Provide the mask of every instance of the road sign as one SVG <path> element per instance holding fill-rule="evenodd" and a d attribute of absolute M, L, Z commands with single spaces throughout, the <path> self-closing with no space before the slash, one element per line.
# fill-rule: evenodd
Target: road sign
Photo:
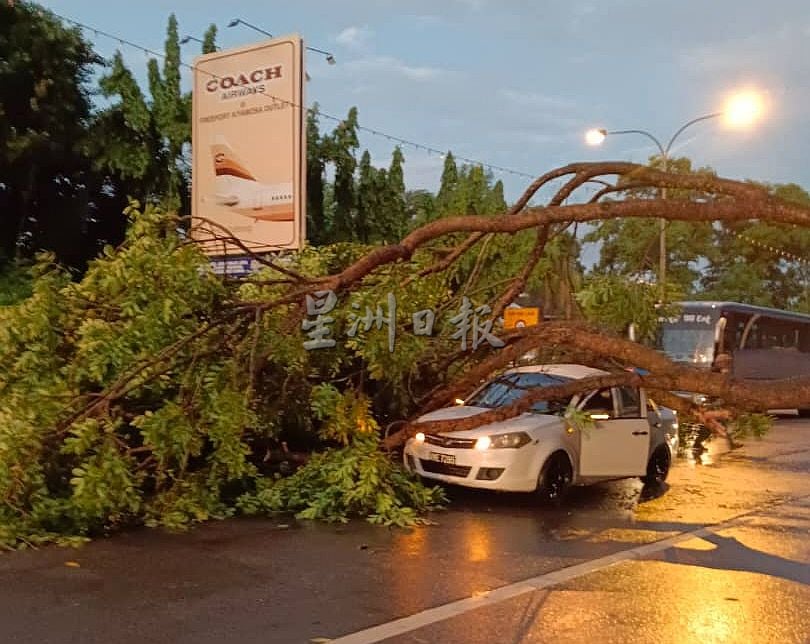
<path fill-rule="evenodd" d="M 540 309 L 537 307 L 514 307 L 505 309 L 503 314 L 504 324 L 504 329 L 510 329 L 534 326 L 539 325 L 540 315 Z"/>
<path fill-rule="evenodd" d="M 254 272 L 260 268 L 261 264 L 254 259 L 248 256 L 232 256 L 230 257 L 220 257 L 211 259 L 211 265 L 215 274 L 223 276 L 238 277 L 244 277 Z"/>

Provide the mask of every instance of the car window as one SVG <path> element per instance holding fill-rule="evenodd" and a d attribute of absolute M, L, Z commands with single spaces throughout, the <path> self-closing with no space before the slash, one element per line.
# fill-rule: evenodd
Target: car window
<path fill-rule="evenodd" d="M 612 393 L 610 388 L 606 388 L 597 391 L 590 396 L 582 407 L 582 411 L 591 412 L 601 412 L 610 414 L 611 417 L 614 416 Z"/>
<path fill-rule="evenodd" d="M 633 387 L 618 387 L 619 399 L 619 418 L 639 418 L 641 415 L 641 408 L 640 393 L 638 389 Z"/>
<path fill-rule="evenodd" d="M 569 378 L 542 373 L 520 373 L 518 374 L 507 374 L 496 379 L 484 386 L 481 390 L 466 401 L 467 405 L 482 407 L 493 408 L 506 406 L 514 402 L 528 392 L 537 388 L 559 385 L 569 382 Z M 531 411 L 538 413 L 561 413 L 567 407 L 568 399 L 564 400 L 538 401 L 532 407 Z"/>

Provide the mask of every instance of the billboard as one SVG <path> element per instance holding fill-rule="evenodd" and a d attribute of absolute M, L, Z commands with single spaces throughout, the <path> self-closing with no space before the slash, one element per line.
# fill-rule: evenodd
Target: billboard
<path fill-rule="evenodd" d="M 195 61 L 192 124 L 192 216 L 208 219 L 227 230 L 254 252 L 301 248 L 305 237 L 305 111 L 303 107 L 303 45 L 299 36 L 285 36 L 242 48 L 220 51 L 198 57 Z M 236 244 L 212 240 L 212 236 L 226 236 L 222 230 L 195 220 L 193 235 L 210 255 L 245 254 Z"/>

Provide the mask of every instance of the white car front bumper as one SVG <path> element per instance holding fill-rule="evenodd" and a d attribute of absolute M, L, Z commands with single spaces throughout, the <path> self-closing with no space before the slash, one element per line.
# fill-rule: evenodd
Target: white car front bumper
<path fill-rule="evenodd" d="M 489 449 L 485 450 L 448 448 L 410 439 L 406 444 L 403 455 L 404 464 L 407 469 L 425 478 L 468 487 L 505 491 L 527 492 L 536 490 L 539 471 L 536 445 L 529 444 L 517 449 Z"/>

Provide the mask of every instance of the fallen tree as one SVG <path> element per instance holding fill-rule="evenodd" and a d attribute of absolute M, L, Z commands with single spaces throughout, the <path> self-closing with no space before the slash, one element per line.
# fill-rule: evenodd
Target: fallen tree
<path fill-rule="evenodd" d="M 555 277 L 548 256 L 570 242 L 569 226 L 613 217 L 654 217 L 685 221 L 737 221 L 757 219 L 785 225 L 810 227 L 810 209 L 779 201 L 755 185 L 704 176 L 666 174 L 628 163 L 581 163 L 560 168 L 537 179 L 509 212 L 493 216 L 446 217 L 417 228 L 396 244 L 379 247 L 340 244 L 273 259 L 256 257 L 266 268 L 246 280 L 217 278 L 197 245 L 177 230 L 188 221 L 148 209 L 133 208 L 127 240 L 119 249 L 108 248 L 76 284 L 46 257 L 40 260 L 31 298 L 0 311 L 0 543 L 38 542 L 93 533 L 135 523 L 175 527 L 236 512 L 296 511 L 309 518 L 341 519 L 360 515 L 382 523 L 408 523 L 442 499 L 404 475 L 379 449 L 394 446 L 414 431 L 411 424 L 382 440 L 382 427 L 441 406 L 529 351 L 538 350 L 543 360 L 570 358 L 608 368 L 612 374 L 526 395 L 510 407 L 434 428 L 441 432 L 514 416 L 541 397 L 575 393 L 605 382 L 644 385 L 662 401 L 697 416 L 704 412 L 668 393 L 673 390 L 701 391 L 724 400 L 727 415 L 778 407 L 810 407 L 810 379 L 764 382 L 741 381 L 672 363 L 660 354 L 598 327 L 593 319 L 553 323 L 509 333 L 488 326 L 485 334 L 499 334 L 504 346 L 496 348 L 485 342 L 461 351 L 457 341 L 470 333 L 452 322 L 451 309 L 462 303 L 468 314 L 495 317 L 532 279 Z M 289 441 L 305 449 L 330 448 L 279 484 L 267 463 Z M 638 187 L 670 187 L 694 192 L 699 200 L 604 199 Z M 250 253 L 230 232 L 209 221 L 191 220 L 197 234 Z M 565 180 L 546 207 L 525 207 L 536 191 L 556 180 Z M 577 189 L 595 180 L 604 186 L 587 204 L 562 205 Z M 423 333 L 417 322 L 426 310 L 436 314 L 437 333 Z M 353 297 L 351 311 L 340 312 L 337 298 Z M 627 371 L 627 366 L 644 368 L 648 375 Z M 646 320 L 656 318 L 649 298 Z M 603 311 L 620 321 L 622 311 Z"/>
<path fill-rule="evenodd" d="M 525 394 L 513 404 L 460 420 L 420 423 L 418 428 L 411 423 L 385 439 L 385 447 L 394 448 L 417 431 L 439 432 L 464 430 L 514 417 L 528 410 L 537 401 L 569 397 L 574 394 L 610 386 L 630 385 L 650 389 L 660 402 L 689 416 L 704 417 L 705 411 L 670 391 L 700 392 L 723 401 L 723 405 L 731 410 L 764 412 L 769 409 L 806 408 L 810 405 L 810 378 L 804 377 L 770 381 L 750 381 L 733 379 L 730 375 L 686 365 L 676 365 L 660 353 L 637 343 L 578 324 L 567 322 L 551 322 L 539 326 L 515 330 L 507 337 L 508 347 L 478 364 L 449 386 L 434 394 L 420 406 L 423 413 L 446 405 L 475 388 L 480 381 L 505 368 L 519 357 L 543 346 L 564 346 L 577 350 L 592 361 L 609 359 L 651 372 L 645 375 L 635 371 L 625 371 L 605 376 L 589 378 L 559 386 L 545 388 Z"/>

